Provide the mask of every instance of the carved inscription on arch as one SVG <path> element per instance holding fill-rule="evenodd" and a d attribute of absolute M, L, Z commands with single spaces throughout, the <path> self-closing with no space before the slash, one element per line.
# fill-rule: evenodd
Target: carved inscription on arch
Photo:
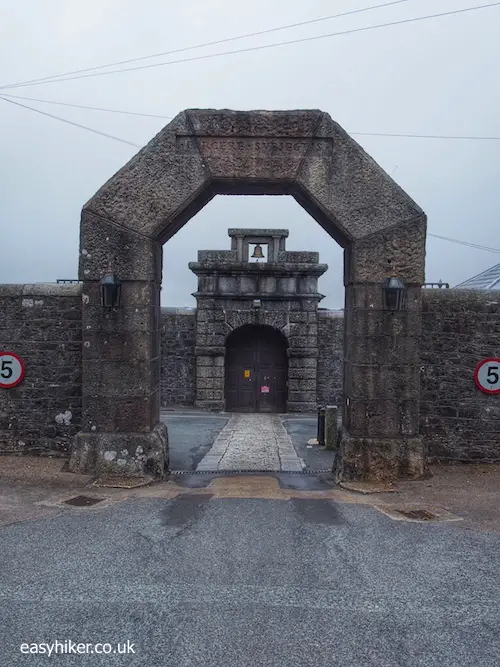
<path fill-rule="evenodd" d="M 183 154 L 192 154 L 196 152 L 197 142 L 204 155 L 211 157 L 223 156 L 228 154 L 259 158 L 288 159 L 292 158 L 301 159 L 306 152 L 310 155 L 324 158 L 332 153 L 332 138 L 284 137 L 240 137 L 236 138 L 230 137 L 185 136 L 177 135 L 176 140 L 176 151 Z"/>

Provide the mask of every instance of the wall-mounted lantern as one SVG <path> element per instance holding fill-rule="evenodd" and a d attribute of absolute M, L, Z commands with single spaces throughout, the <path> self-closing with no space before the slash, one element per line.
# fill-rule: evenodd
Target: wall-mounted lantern
<path fill-rule="evenodd" d="M 255 310 L 257 310 L 261 308 L 261 300 L 259 299 L 254 299 L 252 305 Z"/>
<path fill-rule="evenodd" d="M 101 281 L 101 300 L 103 308 L 110 310 L 119 307 L 121 295 L 121 282 L 111 273 L 107 273 Z"/>
<path fill-rule="evenodd" d="M 393 312 L 403 310 L 405 301 L 405 285 L 402 279 L 394 277 L 390 277 L 384 281 L 383 286 L 385 305 L 386 309 Z"/>

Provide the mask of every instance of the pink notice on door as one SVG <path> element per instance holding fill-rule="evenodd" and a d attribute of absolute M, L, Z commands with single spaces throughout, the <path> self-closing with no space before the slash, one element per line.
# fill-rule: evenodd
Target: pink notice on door
<path fill-rule="evenodd" d="M 270 387 L 266 385 L 262 386 L 261 387 L 261 393 L 270 393 Z"/>

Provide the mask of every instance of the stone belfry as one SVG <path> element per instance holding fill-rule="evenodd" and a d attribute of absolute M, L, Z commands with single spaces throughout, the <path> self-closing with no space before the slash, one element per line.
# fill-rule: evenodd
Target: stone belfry
<path fill-rule="evenodd" d="M 318 303 L 323 297 L 318 291 L 318 279 L 328 268 L 326 264 L 320 264 L 318 252 L 286 251 L 286 242 L 289 232 L 285 229 L 228 229 L 231 242 L 231 250 L 198 250 L 198 261 L 190 263 L 189 267 L 198 277 L 196 328 L 196 405 L 201 408 L 219 410 L 225 409 L 225 384 L 227 380 L 225 369 L 226 342 L 229 335 L 241 327 L 252 325 L 268 326 L 282 333 L 287 345 L 287 389 L 286 410 L 295 412 L 315 410 L 318 346 Z"/>

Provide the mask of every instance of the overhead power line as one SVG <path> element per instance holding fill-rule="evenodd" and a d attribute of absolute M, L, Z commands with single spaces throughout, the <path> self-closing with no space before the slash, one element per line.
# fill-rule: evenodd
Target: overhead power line
<path fill-rule="evenodd" d="M 356 14 L 404 3 L 411 0 L 393 0 L 389 2 L 318 18 L 285 25 L 236 36 L 161 52 L 144 56 L 109 63 L 83 69 L 79 69 L 54 75 L 7 85 L 0 86 L 0 89 L 6 89 L 12 87 L 23 86 L 63 77 L 117 66 L 192 50 L 213 46 L 244 39 L 312 24 Z"/>
<path fill-rule="evenodd" d="M 93 133 L 137 148 L 143 148 L 138 144 L 124 139 L 95 129 L 54 115 L 20 103 L 0 95 L 0 99 L 4 101 L 54 119 Z M 500 249 L 497 249 L 452 238 L 434 234 L 428 232 L 428 236 L 469 247 L 481 250 L 500 254 Z"/>
<path fill-rule="evenodd" d="M 171 119 L 174 117 L 161 115 L 145 113 L 120 110 L 76 104 L 57 101 L 14 95 L 2 92 L 0 96 L 4 97 L 25 100 L 38 102 L 82 109 L 113 113 L 161 119 Z"/>
<path fill-rule="evenodd" d="M 487 246 L 480 245 L 448 237 L 444 236 L 437 235 L 432 233 L 429 233 L 426 235 L 436 238 L 450 242 L 477 249 L 491 252 L 500 254 L 500 249 L 497 249 Z"/>
<path fill-rule="evenodd" d="M 4 97 L 0 95 L 0 99 L 20 107 L 33 111 L 42 115 L 47 116 L 60 121 L 91 132 L 120 142 L 138 148 L 142 148 L 142 146 L 129 141 L 89 127 L 80 124 L 40 110 Z"/>
<path fill-rule="evenodd" d="M 62 78 L 39 81 L 35 83 L 11 85 L 8 88 L 15 88 L 30 85 L 41 85 L 60 82 L 127 72 L 153 68 L 182 63 L 216 58 L 235 54 L 262 50 L 334 37 L 344 35 L 358 33 L 383 28 L 406 24 L 485 9 L 499 6 L 500 2 L 493 3 L 429 15 L 357 28 L 326 34 L 263 45 L 212 54 L 208 54 L 170 61 L 114 70 L 95 72 Z"/>
<path fill-rule="evenodd" d="M 416 134 L 383 133 L 361 132 L 349 132 L 350 134 L 358 136 L 373 136 L 384 137 L 407 138 L 439 139 L 466 140 L 500 140 L 500 136 L 477 136 L 447 135 L 438 135 Z"/>
<path fill-rule="evenodd" d="M 30 97 L 14 95 L 7 93 L 1 93 L 2 98 L 9 98 L 33 101 L 41 103 L 58 105 L 75 108 L 111 113 L 121 114 L 159 119 L 165 119 L 170 120 L 174 117 L 164 115 L 136 112 L 83 105 Z M 402 138 L 442 139 L 467 140 L 500 140 L 500 136 L 454 135 L 421 134 L 368 132 L 349 132 L 350 135 L 361 136 L 387 137 Z"/>

